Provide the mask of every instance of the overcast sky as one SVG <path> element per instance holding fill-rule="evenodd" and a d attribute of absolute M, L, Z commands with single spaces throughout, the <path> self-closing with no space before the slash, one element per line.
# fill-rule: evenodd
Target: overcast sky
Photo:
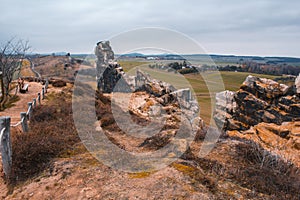
<path fill-rule="evenodd" d="M 7 0 L 1 0 L 0 15 L 0 42 L 2 43 L 14 36 L 21 38 L 28 39 L 35 52 L 53 52 L 64 51 L 74 53 L 88 53 L 92 52 L 96 42 L 110 38 L 125 31 L 146 27 L 162 27 L 180 32 L 192 38 L 204 47 L 207 53 L 220 54 L 275 56 L 291 56 L 300 57 L 300 0 L 258 0 L 254 1 L 232 0 L 208 0 L 204 1 L 198 0 L 150 0 L 146 1 L 128 0 L 115 1 L 107 0 Z M 198 52 L 185 52 L 189 54 Z"/>

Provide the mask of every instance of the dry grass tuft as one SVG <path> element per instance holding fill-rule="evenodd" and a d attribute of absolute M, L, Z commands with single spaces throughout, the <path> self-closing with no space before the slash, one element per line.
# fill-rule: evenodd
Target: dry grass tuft
<path fill-rule="evenodd" d="M 150 176 L 150 175 L 154 173 L 152 172 L 142 172 L 138 173 L 130 173 L 127 175 L 131 178 L 136 178 L 134 179 L 141 178 L 146 178 Z"/>

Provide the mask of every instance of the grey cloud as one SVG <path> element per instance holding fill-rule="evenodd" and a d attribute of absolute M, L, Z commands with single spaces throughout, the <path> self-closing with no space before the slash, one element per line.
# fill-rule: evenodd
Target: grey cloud
<path fill-rule="evenodd" d="M 185 33 L 204 44 L 210 53 L 218 52 L 225 53 L 240 53 L 268 55 L 283 55 L 300 56 L 299 49 L 295 43 L 300 43 L 299 33 L 300 27 L 300 2 L 296 0 L 283 1 L 279 0 L 242 1 L 238 0 L 214 0 L 206 1 L 192 0 L 188 1 L 178 0 L 169 1 L 163 0 L 142 1 L 130 0 L 119 1 L 99 0 L 88 0 L 84 1 L 74 0 L 65 0 L 55 1 L 45 0 L 41 1 L 27 0 L 3 0 L 0 9 L 0 42 L 5 41 L 10 37 L 16 35 L 23 38 L 29 39 L 37 51 L 47 52 L 64 50 L 74 52 L 90 52 L 97 40 L 106 39 L 118 33 L 139 27 L 150 26 L 164 27 Z M 262 45 L 256 51 L 251 42 Z"/>

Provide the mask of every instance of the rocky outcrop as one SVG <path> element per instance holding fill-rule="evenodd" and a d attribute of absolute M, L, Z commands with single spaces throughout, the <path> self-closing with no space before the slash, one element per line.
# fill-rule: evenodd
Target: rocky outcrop
<path fill-rule="evenodd" d="M 289 121 L 298 120 L 300 115 L 300 99 L 292 88 L 295 86 L 289 87 L 287 85 L 281 84 L 269 79 L 260 78 L 252 76 L 248 76 L 240 88 L 236 93 L 227 91 L 216 94 L 216 110 L 214 116 L 215 119 L 220 128 L 224 130 L 246 130 L 253 126 L 263 122 L 270 123 L 274 123 L 278 125 Z"/>
<path fill-rule="evenodd" d="M 145 91 L 150 94 L 154 96 L 160 104 L 164 105 L 178 101 L 183 110 L 185 108 L 185 112 L 190 114 L 193 112 L 192 116 L 196 116 L 196 112 L 198 114 L 199 110 L 197 101 L 192 96 L 190 89 L 184 89 L 176 90 L 171 84 L 153 79 L 147 74 L 137 69 L 136 76 L 129 76 L 125 74 L 121 66 L 114 62 L 114 53 L 108 41 L 103 41 L 98 43 L 95 50 L 95 54 L 97 57 L 97 71 L 98 89 L 104 93 L 119 92 L 128 92 Z"/>
<path fill-rule="evenodd" d="M 127 83 L 123 77 L 124 73 L 122 67 L 113 61 L 114 59 L 114 53 L 111 48 L 110 45 L 109 41 L 102 41 L 98 43 L 95 49 L 95 54 L 97 57 L 97 78 L 98 90 L 99 90 L 105 93 L 110 93 L 114 91 L 126 91 L 130 90 L 130 86 Z"/>
<path fill-rule="evenodd" d="M 297 82 L 294 86 L 289 87 L 271 80 L 248 76 L 245 81 L 237 92 L 224 91 L 216 94 L 216 109 L 214 115 L 216 123 L 226 134 L 231 140 L 246 141 L 251 145 L 247 147 L 247 151 L 241 154 L 250 159 L 249 151 L 253 151 L 254 158 L 260 158 L 258 161 L 261 168 L 266 167 L 275 169 L 282 173 L 284 168 L 289 173 L 291 177 L 295 179 L 299 186 L 300 148 L 300 102 L 299 95 L 295 90 Z"/>
<path fill-rule="evenodd" d="M 135 91 L 145 91 L 155 96 L 156 97 L 162 97 L 167 94 L 169 94 L 174 91 L 176 90 L 171 84 L 153 79 L 147 74 L 139 70 L 137 70 L 135 78 L 135 87 L 134 85 Z"/>
<path fill-rule="evenodd" d="M 252 94 L 258 98 L 265 101 L 269 103 L 271 103 L 275 100 L 284 95 L 288 92 L 289 87 L 287 85 L 281 84 L 269 79 L 261 78 L 256 77 L 249 75 L 243 83 L 242 87 L 241 85 L 241 90 L 243 90 Z"/>
<path fill-rule="evenodd" d="M 155 80 L 150 78 L 150 76 L 144 73 L 137 69 L 136 76 L 126 75 L 121 66 L 114 62 L 114 53 L 108 41 L 103 41 L 98 43 L 95 49 L 95 54 L 97 57 L 97 76 L 98 90 L 99 90 L 105 93 L 118 92 L 124 92 L 145 91 L 156 96 L 156 97 L 160 97 L 175 90 L 175 88 L 169 84 L 164 82 Z"/>
<path fill-rule="evenodd" d="M 95 50 L 95 54 L 97 57 L 97 66 L 111 64 L 111 63 L 114 59 L 114 53 L 110 45 L 110 42 L 108 41 L 101 41 L 99 42 L 98 42 Z"/>
<path fill-rule="evenodd" d="M 183 123 L 187 122 L 189 127 L 196 130 L 202 122 L 202 120 L 199 116 L 199 108 L 197 100 L 193 98 L 190 88 L 177 90 L 171 84 L 161 81 L 153 79 L 147 74 L 138 69 L 136 72 L 136 76 L 130 76 L 125 73 L 120 65 L 114 62 L 114 54 L 108 41 L 103 41 L 98 43 L 95 50 L 95 54 L 97 57 L 97 76 L 98 90 L 104 93 L 111 93 L 113 92 L 138 94 L 138 92 L 146 92 L 149 96 L 143 99 L 135 95 L 138 99 L 142 100 L 138 104 L 142 103 L 141 105 L 132 107 L 131 111 L 137 115 L 146 118 L 157 117 L 165 114 L 166 119 L 169 119 L 170 123 L 166 123 L 166 127 L 172 127 L 172 120 L 179 118 L 182 124 Z"/>
<path fill-rule="evenodd" d="M 178 103 L 178 104 L 182 111 L 186 116 L 190 116 L 187 118 L 195 118 L 198 116 L 199 108 L 197 100 L 193 97 L 191 90 L 189 88 L 181 89 L 176 90 L 171 84 L 153 79 L 147 74 L 139 70 L 137 70 L 136 81 L 136 86 L 135 84 L 136 91 L 145 91 L 155 97 L 157 102 L 158 102 L 162 105 L 165 106 L 172 103 Z M 189 120 L 192 121 L 192 119 Z"/>

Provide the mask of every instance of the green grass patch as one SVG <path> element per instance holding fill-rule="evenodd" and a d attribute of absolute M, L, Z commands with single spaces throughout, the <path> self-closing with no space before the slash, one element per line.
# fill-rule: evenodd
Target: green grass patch
<path fill-rule="evenodd" d="M 172 163 L 172 165 L 171 166 L 177 170 L 185 174 L 190 175 L 194 173 L 194 172 L 198 170 L 197 168 L 190 166 L 179 163 Z"/>
<path fill-rule="evenodd" d="M 136 67 L 147 64 L 147 65 L 151 63 L 147 62 L 139 61 L 132 61 L 122 60 L 117 62 L 119 63 L 117 64 L 120 64 L 125 72 L 127 72 Z"/>
<path fill-rule="evenodd" d="M 153 173 L 155 172 L 140 172 L 138 173 L 128 173 L 129 178 L 137 179 L 138 178 L 144 178 L 148 177 Z"/>

